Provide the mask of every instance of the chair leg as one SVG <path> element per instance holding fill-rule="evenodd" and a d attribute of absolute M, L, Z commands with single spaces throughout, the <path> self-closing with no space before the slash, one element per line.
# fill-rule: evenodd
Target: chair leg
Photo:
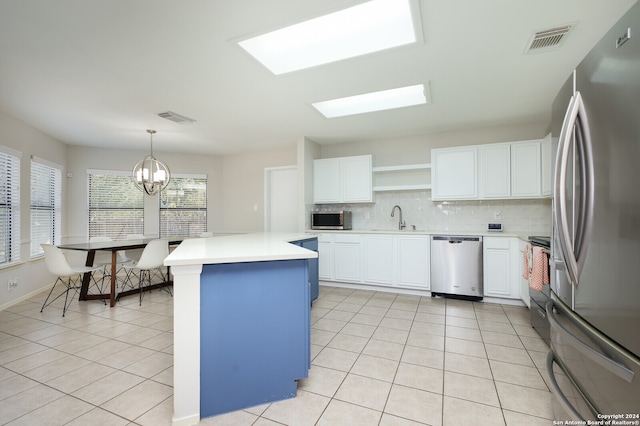
<path fill-rule="evenodd" d="M 146 275 L 146 271 L 142 270 L 140 271 L 139 282 L 139 306 L 141 306 L 142 299 L 143 295 L 143 280 L 145 279 Z"/>
<path fill-rule="evenodd" d="M 100 294 L 105 294 L 104 290 L 105 286 L 105 278 L 108 276 L 110 279 L 110 274 L 107 273 L 107 266 L 103 266 L 101 273 L 101 276 L 99 284 L 98 281 L 95 277 L 95 272 L 91 272 L 91 279 L 93 282 L 99 293 Z M 104 305 L 106 305 L 106 299 L 102 299 Z"/>
<path fill-rule="evenodd" d="M 63 312 L 62 316 L 65 317 L 66 312 L 71 303 L 77 294 L 79 290 L 79 286 L 77 282 L 71 277 L 66 277 L 67 281 L 66 282 L 59 276 L 56 281 L 52 287 L 47 297 L 44 302 L 40 312 L 43 312 L 44 308 L 48 306 L 60 298 L 64 293 L 65 297 L 63 308 Z M 56 296 L 53 300 L 49 301 L 49 299 L 58 282 L 60 282 L 64 284 L 66 288 L 65 291 Z M 69 293 L 71 289 L 75 290 L 74 295 L 69 299 Z"/>
<path fill-rule="evenodd" d="M 40 312 L 42 313 L 45 307 L 52 303 L 59 298 L 62 294 L 62 293 L 59 295 L 49 303 L 47 304 L 48 301 L 53 291 L 57 285 L 59 281 L 62 281 L 59 276 L 56 280 L 43 304 Z"/>

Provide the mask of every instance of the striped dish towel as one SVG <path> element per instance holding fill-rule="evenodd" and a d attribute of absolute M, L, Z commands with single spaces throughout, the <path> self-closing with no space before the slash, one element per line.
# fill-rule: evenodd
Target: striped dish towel
<path fill-rule="evenodd" d="M 548 256 L 541 247 L 534 247 L 530 244 L 526 244 L 524 252 L 524 267 L 523 278 L 528 279 L 530 288 L 540 291 L 543 285 L 549 284 Z"/>

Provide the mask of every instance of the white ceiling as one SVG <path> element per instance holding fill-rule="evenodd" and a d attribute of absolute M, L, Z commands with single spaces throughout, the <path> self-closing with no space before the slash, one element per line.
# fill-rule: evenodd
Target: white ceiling
<path fill-rule="evenodd" d="M 153 142 L 155 150 L 195 153 L 228 154 L 290 146 L 303 135 L 320 143 L 336 143 L 516 123 L 545 122 L 555 93 L 584 55 L 636 0 L 419 0 L 424 32 L 424 43 L 275 77 L 233 42 L 238 39 L 272 30 L 358 3 L 350 0 L 54 0 L 0 0 L 0 109 L 5 112 L 71 145 L 148 150 L 147 127 L 158 130 Z M 430 81 L 432 100 L 430 105 L 331 119 L 324 118 L 309 104 L 318 101 L 414 84 Z M 571 22 L 578 22 L 562 46 L 552 52 L 525 55 L 523 51 L 532 33 Z M 177 124 L 156 115 L 169 110 L 196 120 L 192 125 Z"/>

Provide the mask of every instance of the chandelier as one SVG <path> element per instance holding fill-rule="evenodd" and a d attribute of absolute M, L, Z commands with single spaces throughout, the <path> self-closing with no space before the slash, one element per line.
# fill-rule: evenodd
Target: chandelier
<path fill-rule="evenodd" d="M 147 194 L 153 196 L 157 194 L 161 191 L 166 188 L 170 180 L 170 171 L 168 166 L 160 160 L 156 159 L 153 155 L 153 136 L 157 131 L 149 129 L 147 131 L 150 135 L 150 146 L 151 144 L 150 154 L 148 155 L 134 166 L 132 174 L 133 181 L 136 187 Z"/>

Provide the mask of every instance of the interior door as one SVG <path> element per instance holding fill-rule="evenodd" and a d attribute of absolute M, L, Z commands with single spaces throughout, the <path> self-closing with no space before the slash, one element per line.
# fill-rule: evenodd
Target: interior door
<path fill-rule="evenodd" d="M 265 232 L 297 232 L 298 228 L 298 218 L 297 214 L 298 200 L 298 190 L 297 167 L 292 166 L 288 167 L 270 168 L 265 169 Z"/>

